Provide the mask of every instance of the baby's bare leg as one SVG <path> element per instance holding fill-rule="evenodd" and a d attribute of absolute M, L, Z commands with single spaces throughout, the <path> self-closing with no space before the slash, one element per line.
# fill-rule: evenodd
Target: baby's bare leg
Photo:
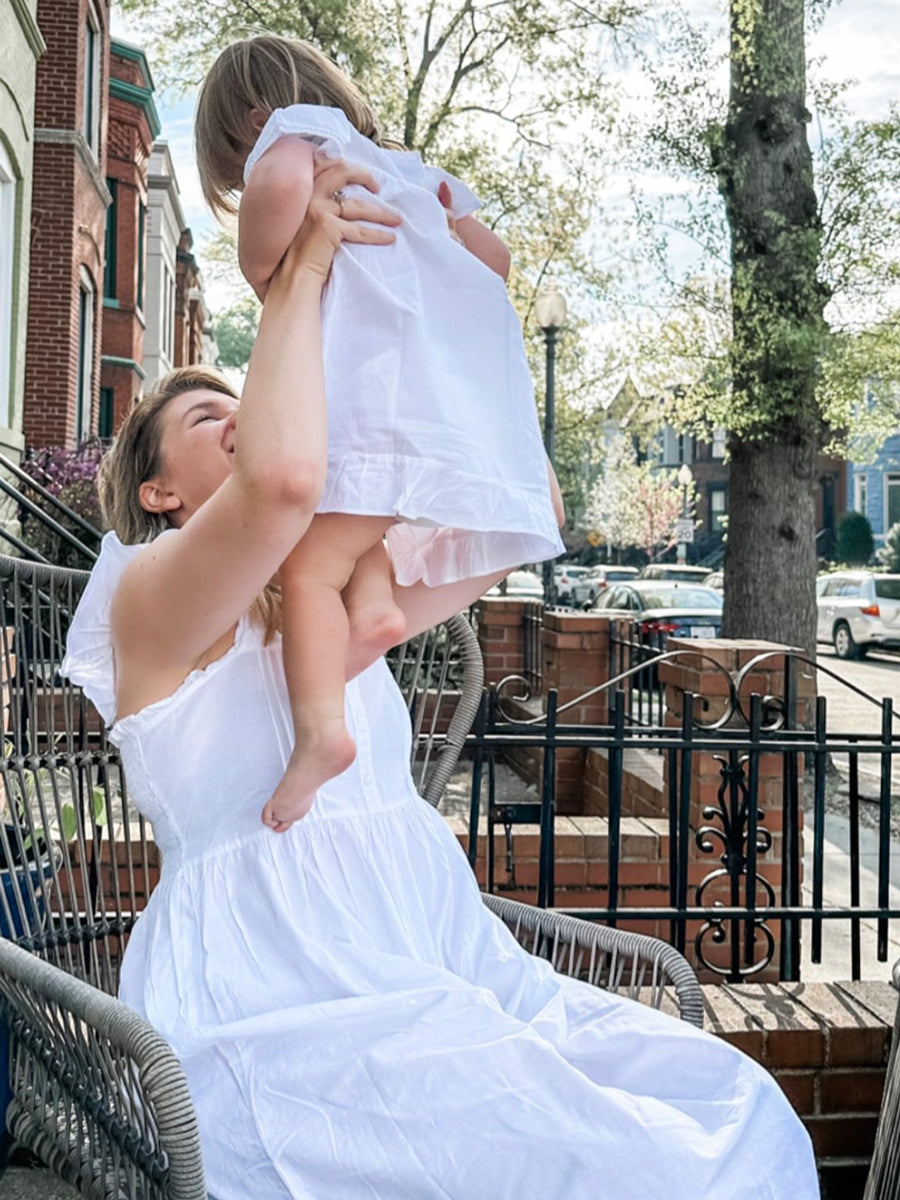
<path fill-rule="evenodd" d="M 357 563 L 350 580 L 342 595 L 350 626 L 350 639 L 347 667 L 347 678 L 353 678 L 364 665 L 368 665 L 405 639 L 406 619 L 394 600 L 393 587 L 393 574 L 389 556 L 383 542 L 379 541 Z"/>
<path fill-rule="evenodd" d="M 356 751 L 344 720 L 344 689 L 349 636 L 349 623 L 342 596 L 359 559 L 380 542 L 390 522 L 387 518 L 349 516 L 344 514 L 321 514 L 314 519 L 307 533 L 281 569 L 284 664 L 295 734 L 295 746 L 283 779 L 263 811 L 262 820 L 280 833 L 311 808 L 318 787 L 350 766 Z"/>

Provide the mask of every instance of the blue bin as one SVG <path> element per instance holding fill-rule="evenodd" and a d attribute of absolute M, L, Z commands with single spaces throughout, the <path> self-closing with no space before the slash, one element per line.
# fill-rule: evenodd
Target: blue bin
<path fill-rule="evenodd" d="M 52 876 L 51 866 L 42 867 L 37 864 L 30 864 L 27 868 L 20 865 L 0 870 L 0 876 L 12 922 L 7 921 L 5 907 L 0 904 L 0 936 L 17 941 L 29 934 L 38 934 L 43 927 L 45 911 L 43 896 L 43 882 Z M 6 1128 L 6 1112 L 12 1096 L 9 1078 L 9 1039 L 5 1026 L 0 1026 L 0 1175 L 5 1169 L 13 1140 Z M 14 846 L 13 835 L 6 840 Z M 26 869 L 32 878 L 29 886 Z"/>

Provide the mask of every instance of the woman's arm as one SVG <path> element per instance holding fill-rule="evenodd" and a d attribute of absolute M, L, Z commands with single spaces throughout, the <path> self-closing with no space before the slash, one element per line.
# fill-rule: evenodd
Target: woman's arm
<path fill-rule="evenodd" d="M 281 138 L 265 153 L 254 167 L 242 195 L 239 215 L 238 258 L 242 273 L 259 298 L 264 301 L 269 282 L 302 224 L 312 195 L 314 176 L 314 149 L 312 144 L 299 138 Z"/>
<path fill-rule="evenodd" d="M 193 513 L 180 510 L 176 494 L 166 506 L 181 529 L 178 536 L 158 539 L 128 567 L 114 597 L 112 618 L 118 675 L 141 679 L 142 704 L 164 697 L 249 608 L 305 532 L 314 513 L 323 483 L 326 451 L 326 426 L 320 315 L 321 293 L 335 252 L 342 240 L 388 245 L 395 237 L 385 226 L 398 225 L 398 215 L 371 201 L 347 201 L 340 219 L 332 192 L 353 182 L 377 192 L 377 184 L 366 171 L 332 159 L 318 171 L 309 207 L 301 228 L 272 279 L 252 355 L 239 413 L 234 452 L 220 464 L 225 479 Z"/>

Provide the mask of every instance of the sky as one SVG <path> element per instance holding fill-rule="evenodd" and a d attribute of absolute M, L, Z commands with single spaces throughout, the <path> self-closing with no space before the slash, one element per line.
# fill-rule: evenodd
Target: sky
<path fill-rule="evenodd" d="M 900 0 L 845 0 L 832 6 L 821 29 L 815 35 L 810 46 L 810 58 L 822 61 L 813 68 L 828 80 L 853 80 L 844 97 L 853 115 L 872 119 L 886 114 L 892 101 L 900 101 Z M 162 125 L 161 136 L 168 141 L 175 165 L 185 219 L 194 236 L 195 248 L 202 264 L 204 242 L 218 227 L 204 205 L 192 151 L 193 99 L 157 92 L 156 102 Z M 139 24 L 124 19 L 114 3 L 112 17 L 112 34 L 141 46 L 143 40 Z M 229 303 L 232 298 L 225 286 L 207 277 L 207 297 L 212 310 Z M 635 97 L 631 103 L 640 107 L 640 79 L 622 68 L 619 82 L 624 91 Z M 717 8 L 716 0 L 688 0 L 700 12 Z M 610 189 L 621 189 L 624 181 L 611 177 Z"/>

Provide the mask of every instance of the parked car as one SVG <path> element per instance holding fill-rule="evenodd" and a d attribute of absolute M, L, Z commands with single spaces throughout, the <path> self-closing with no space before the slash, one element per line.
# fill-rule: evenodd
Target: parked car
<path fill-rule="evenodd" d="M 554 579 L 556 591 L 556 599 L 559 604 L 579 607 L 591 598 L 591 586 L 587 578 L 592 568 L 566 563 L 554 565 Z"/>
<path fill-rule="evenodd" d="M 710 638 L 718 636 L 721 627 L 722 599 L 716 592 L 703 586 L 674 582 L 636 579 L 632 584 L 615 584 L 604 591 L 593 605 L 593 610 L 606 616 L 632 619 L 638 626 L 642 635 L 659 635 L 696 638 Z"/>
<path fill-rule="evenodd" d="M 488 596 L 499 596 L 504 595 L 511 599 L 517 599 L 544 600 L 543 583 L 541 577 L 532 571 L 524 570 L 517 570 L 511 572 L 506 578 L 506 586 L 505 593 L 501 591 L 501 586 L 497 584 L 490 588 L 486 594 Z"/>
<path fill-rule="evenodd" d="M 719 570 L 711 572 L 703 581 L 703 586 L 710 587 L 721 595 L 724 594 L 724 571 Z"/>
<path fill-rule="evenodd" d="M 586 579 L 590 586 L 590 594 L 587 602 L 592 603 L 600 593 L 613 583 L 634 580 L 638 574 L 638 568 L 625 566 L 611 565 L 599 565 L 589 569 Z"/>
<path fill-rule="evenodd" d="M 711 573 L 709 567 L 693 566 L 670 563 L 650 563 L 639 572 L 638 579 L 647 579 L 699 583 L 704 582 L 707 576 Z"/>
<path fill-rule="evenodd" d="M 854 571 L 821 576 L 817 582 L 817 641 L 832 644 L 837 657 L 845 659 L 862 658 L 871 648 L 900 649 L 900 575 L 879 575 L 864 571 Z"/>

